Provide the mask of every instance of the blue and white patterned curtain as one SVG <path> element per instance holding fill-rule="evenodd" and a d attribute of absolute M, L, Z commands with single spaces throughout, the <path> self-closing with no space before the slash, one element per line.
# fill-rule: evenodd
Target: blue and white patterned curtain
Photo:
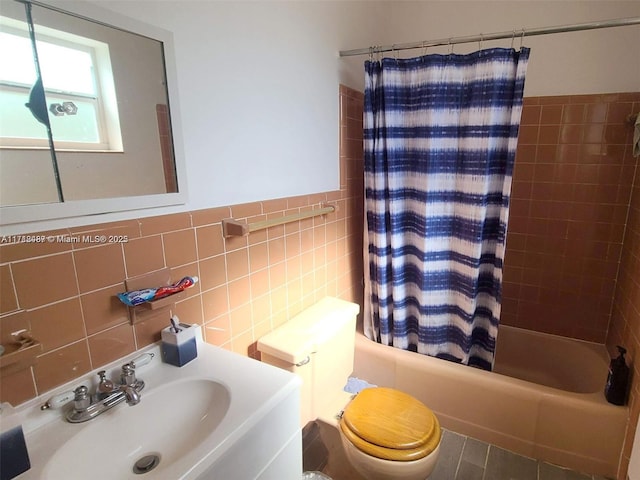
<path fill-rule="evenodd" d="M 465 55 L 431 55 L 410 59 L 386 59 L 365 62 L 366 77 L 364 127 L 365 169 L 365 263 L 366 267 L 365 330 L 367 335 L 385 344 L 488 369 L 492 368 L 500 311 L 502 272 L 510 190 L 529 49 L 493 48 Z"/>

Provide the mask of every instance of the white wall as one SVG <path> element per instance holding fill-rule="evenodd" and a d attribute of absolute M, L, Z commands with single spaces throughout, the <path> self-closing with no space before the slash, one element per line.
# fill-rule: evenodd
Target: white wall
<path fill-rule="evenodd" d="M 362 64 L 367 56 L 338 59 L 337 51 L 377 44 L 399 43 L 446 37 L 634 16 L 640 16 L 640 1 L 566 2 L 516 1 L 483 2 L 473 1 L 309 2 L 127 1 L 100 4 L 174 32 L 190 197 L 188 208 L 195 209 L 329 190 L 338 187 L 338 83 L 363 88 Z M 532 49 L 526 85 L 526 95 L 545 95 L 639 90 L 640 86 L 640 58 L 637 54 L 640 26 L 526 38 L 524 43 Z M 456 47 L 457 53 L 477 49 L 477 44 Z M 410 50 L 404 56 L 420 55 L 420 50 Z M 491 44 L 509 46 L 510 39 Z"/>
<path fill-rule="evenodd" d="M 444 37 L 572 23 L 640 15 L 640 1 L 579 1 L 575 2 L 507 1 L 491 2 L 469 1 L 380 2 L 322 1 L 259 2 L 229 1 L 128 0 L 95 2 L 103 7 L 174 32 L 181 111 L 179 121 L 183 130 L 190 201 L 185 206 L 48 223 L 24 227 L 31 230 L 86 223 L 198 209 L 331 190 L 338 188 L 338 84 L 343 83 L 356 88 L 363 87 L 362 64 L 367 57 L 338 58 L 338 51 L 374 45 L 417 41 Z M 640 60 L 637 54 L 640 26 L 526 38 L 525 45 L 533 49 L 525 88 L 527 96 L 639 90 L 640 86 Z M 478 48 L 476 44 L 467 47 L 457 46 L 454 51 L 460 53 Z M 420 55 L 420 49 L 401 53 L 405 56 Z M 483 44 L 509 46 L 509 40 Z"/>
<path fill-rule="evenodd" d="M 640 1 L 536 1 L 450 1 L 392 2 L 388 18 L 388 32 L 391 37 L 390 43 L 402 43 L 461 36 L 581 23 L 629 17 L 640 17 Z M 524 45 L 532 49 L 525 84 L 525 96 L 557 95 L 636 91 L 640 90 L 640 25 L 624 27 L 565 33 L 524 38 Z M 454 45 L 454 53 L 465 53 L 479 49 L 477 43 Z M 510 47 L 511 39 L 483 43 L 483 49 L 492 46 Z M 400 56 L 414 56 L 422 54 L 420 49 L 402 52 Z M 447 47 L 428 49 L 428 53 L 446 53 Z M 514 47 L 519 48 L 520 40 L 515 39 Z"/>
<path fill-rule="evenodd" d="M 346 46 L 367 43 L 372 39 L 372 20 L 378 7 L 371 13 L 364 4 L 347 2 L 179 2 L 163 1 L 154 3 L 154 9 L 148 9 L 149 2 L 108 3 L 104 6 L 144 20 L 174 32 L 185 152 L 187 160 L 189 195 L 189 210 L 338 189 L 338 153 L 339 83 L 359 84 L 362 58 L 349 61 L 351 68 L 345 68 L 346 62 L 338 57 L 338 51 Z"/>

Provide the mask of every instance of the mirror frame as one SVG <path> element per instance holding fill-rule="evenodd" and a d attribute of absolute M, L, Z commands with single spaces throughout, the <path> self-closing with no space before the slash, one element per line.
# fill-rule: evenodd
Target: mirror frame
<path fill-rule="evenodd" d="M 180 124 L 180 113 L 178 96 L 176 63 L 172 32 L 157 27 L 100 7 L 90 2 L 66 2 L 58 0 L 49 0 L 45 3 L 31 0 L 17 0 L 23 3 L 27 2 L 37 6 L 51 9 L 109 27 L 147 37 L 159 41 L 163 44 L 167 90 L 173 142 L 175 167 L 177 179 L 178 192 L 125 197 L 68 201 L 61 203 L 54 203 L 8 206 L 0 207 L 0 227 L 15 226 L 19 224 L 79 217 L 163 207 L 187 204 L 186 168 L 183 147 L 183 139 Z M 100 221 L 99 218 L 93 217 L 92 222 Z"/>

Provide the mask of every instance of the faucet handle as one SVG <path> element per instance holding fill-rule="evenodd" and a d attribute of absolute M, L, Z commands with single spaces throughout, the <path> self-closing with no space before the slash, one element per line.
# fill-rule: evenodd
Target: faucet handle
<path fill-rule="evenodd" d="M 97 398 L 101 400 L 107 397 L 111 393 L 116 389 L 114 383 L 106 378 L 106 370 L 102 370 L 97 373 L 99 377 L 99 383 L 96 389 L 96 394 Z"/>
<path fill-rule="evenodd" d="M 88 388 L 83 385 L 78 387 L 74 391 L 74 409 L 79 411 L 80 410 L 84 410 L 88 408 L 91 404 L 91 399 Z"/>
<path fill-rule="evenodd" d="M 67 404 L 75 398 L 75 391 L 67 391 L 62 393 L 55 395 L 40 407 L 41 410 L 54 409 L 60 408 Z"/>
<path fill-rule="evenodd" d="M 155 355 L 155 354 L 150 352 L 139 356 L 132 360 L 129 364 L 135 369 L 143 366 L 146 365 L 151 362 Z"/>
<path fill-rule="evenodd" d="M 135 370 L 133 362 L 129 362 L 131 363 L 124 364 L 121 371 L 120 382 L 121 385 L 133 385 L 136 381 Z"/>
<path fill-rule="evenodd" d="M 140 390 L 144 385 L 144 381 L 136 379 L 135 369 L 150 363 L 155 355 L 154 353 L 146 353 L 123 365 L 120 378 L 120 384 L 129 386 L 133 385 Z"/>
<path fill-rule="evenodd" d="M 89 395 L 89 391 L 87 387 L 83 385 L 78 387 L 74 390 L 74 401 L 80 401 L 86 399 Z"/>

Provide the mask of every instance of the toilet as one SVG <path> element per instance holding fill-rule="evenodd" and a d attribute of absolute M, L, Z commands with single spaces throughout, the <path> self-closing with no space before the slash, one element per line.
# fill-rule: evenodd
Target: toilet
<path fill-rule="evenodd" d="M 256 342 L 262 361 L 298 374 L 302 378 L 300 427 L 318 418 L 338 429 L 345 454 L 354 469 L 369 480 L 425 480 L 433 471 L 438 457 L 441 438 L 441 430 L 437 417 L 428 407 L 414 397 L 396 389 L 384 387 L 366 388 L 354 396 L 342 390 L 353 370 L 355 347 L 356 320 L 360 305 L 327 296 Z"/>

